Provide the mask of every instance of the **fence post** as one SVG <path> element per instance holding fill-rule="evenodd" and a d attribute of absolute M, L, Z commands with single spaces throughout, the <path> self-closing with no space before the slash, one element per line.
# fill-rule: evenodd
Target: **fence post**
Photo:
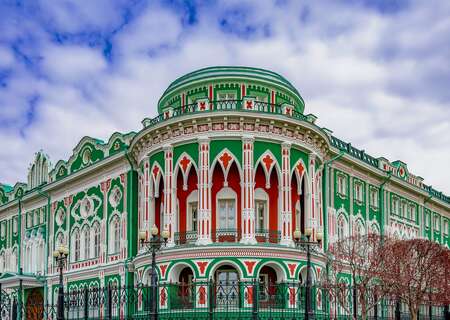
<path fill-rule="evenodd" d="M 88 313 L 88 290 L 86 286 L 84 289 L 84 300 L 83 298 L 84 304 L 84 319 L 87 320 L 89 316 Z"/>
<path fill-rule="evenodd" d="M 209 320 L 212 320 L 213 318 L 214 300 L 214 285 L 212 280 L 211 279 L 208 283 L 208 292 L 209 290 L 208 296 L 208 300 Z"/>
<path fill-rule="evenodd" d="M 432 320 L 433 316 L 432 318 L 432 305 L 430 302 L 429 307 L 429 319 Z"/>
<path fill-rule="evenodd" d="M 112 320 L 112 290 L 111 285 L 112 284 L 108 283 L 107 292 L 107 307 L 108 305 L 107 312 L 107 319 Z"/>
<path fill-rule="evenodd" d="M 395 319 L 397 320 L 401 320 L 400 307 L 400 303 L 401 302 L 397 301 L 395 307 Z"/>
<path fill-rule="evenodd" d="M 353 288 L 353 314 L 355 319 L 357 319 L 357 288 L 355 283 L 354 281 Z"/>
<path fill-rule="evenodd" d="M 252 315 L 253 320 L 258 320 L 258 302 L 259 298 L 258 289 L 258 283 L 256 279 L 254 279 L 253 284 L 252 292 L 253 296 L 253 301 L 252 308 L 253 312 Z"/>
<path fill-rule="evenodd" d="M 376 291 L 374 293 L 374 299 L 375 303 L 374 308 L 374 320 L 377 320 L 378 318 L 378 297 Z"/>

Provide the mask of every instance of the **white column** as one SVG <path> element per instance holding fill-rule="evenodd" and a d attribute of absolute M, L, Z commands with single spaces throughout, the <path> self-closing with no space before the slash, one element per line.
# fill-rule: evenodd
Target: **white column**
<path fill-rule="evenodd" d="M 314 240 L 317 229 L 317 216 L 318 214 L 317 209 L 315 203 L 315 197 L 317 196 L 316 192 L 315 169 L 316 154 L 310 154 L 309 157 L 309 165 L 310 187 L 310 195 L 311 195 L 309 204 L 308 205 L 310 209 L 309 212 L 309 216 L 307 220 L 307 227 L 312 228 L 313 232 L 311 239 Z"/>
<path fill-rule="evenodd" d="M 251 136 L 244 136 L 242 140 L 243 142 L 243 183 L 242 187 L 243 193 L 243 206 L 241 224 L 242 234 L 241 243 L 252 244 L 256 244 L 255 231 L 255 219 L 254 196 L 254 176 L 253 153 L 253 144 L 254 138 Z"/>
<path fill-rule="evenodd" d="M 170 234 L 168 241 L 168 246 L 174 246 L 174 234 L 176 230 L 175 219 L 174 215 L 176 210 L 175 206 L 175 202 L 176 198 L 174 195 L 173 170 L 173 147 L 170 145 L 163 146 L 165 162 L 164 179 L 164 229 L 168 230 Z M 162 232 L 162 230 L 159 231 Z"/>
<path fill-rule="evenodd" d="M 292 236 L 292 211 L 290 171 L 290 152 L 291 144 L 286 142 L 282 144 L 281 152 L 282 152 L 282 175 L 281 204 L 281 244 L 286 245 L 293 245 Z"/>
<path fill-rule="evenodd" d="M 198 179 L 198 229 L 197 227 L 198 232 L 197 245 L 203 245 L 211 243 L 211 187 L 209 169 L 210 154 L 209 147 L 209 137 L 202 137 L 198 139 L 199 147 L 199 162 L 198 166 L 199 170 Z"/>

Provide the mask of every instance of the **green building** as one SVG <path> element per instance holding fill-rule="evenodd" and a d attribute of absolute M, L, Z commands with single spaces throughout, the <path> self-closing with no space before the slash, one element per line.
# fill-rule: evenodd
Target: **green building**
<path fill-rule="evenodd" d="M 330 130 L 316 126 L 316 116 L 305 113 L 305 102 L 295 87 L 282 76 L 267 70 L 244 67 L 210 67 L 184 75 L 170 84 L 158 102 L 158 117 L 144 119 L 139 132 L 113 133 L 107 142 L 86 136 L 76 146 L 71 157 L 52 165 L 44 152 L 38 152 L 28 170 L 28 182 L 0 186 L 0 284 L 4 293 L 23 288 L 21 299 L 26 306 L 36 302 L 57 303 L 58 273 L 52 252 L 61 245 L 67 245 L 70 253 L 64 276 L 65 290 L 148 284 L 151 256 L 143 250 L 138 240 L 139 230 L 149 233 L 153 225 L 169 232 L 167 246 L 156 255 L 159 283 L 200 283 L 210 281 L 259 281 L 265 283 L 304 283 L 306 273 L 306 254 L 294 247 L 293 231 L 311 232 L 311 241 L 323 235 L 320 249 L 312 254 L 313 279 L 318 280 L 325 272 L 324 252 L 333 241 L 352 234 L 378 233 L 406 239 L 421 237 L 449 246 L 450 197 L 424 183 L 423 178 L 410 173 L 406 163 L 373 156 L 334 136 Z M 252 308 L 251 293 L 233 295 L 242 308 Z M 210 301 L 201 294 L 194 294 L 192 308 L 207 308 Z M 170 297 L 158 301 L 160 310 L 170 309 Z M 225 295 L 238 289 L 224 288 Z M 122 305 L 118 314 L 124 314 L 126 305 Z"/>

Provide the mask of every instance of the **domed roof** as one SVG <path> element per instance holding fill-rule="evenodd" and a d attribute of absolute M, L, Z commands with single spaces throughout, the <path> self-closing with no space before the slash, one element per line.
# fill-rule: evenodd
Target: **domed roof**
<path fill-rule="evenodd" d="M 203 82 L 210 80 L 231 79 L 245 79 L 251 83 L 252 82 L 264 83 L 270 86 L 279 88 L 294 97 L 300 105 L 295 106 L 303 112 L 304 106 L 304 101 L 297 89 L 284 77 L 272 71 L 259 68 L 240 66 L 215 66 L 200 69 L 189 73 L 178 78 L 171 83 L 158 101 L 158 109 L 161 111 L 166 98 L 173 93 L 193 84 Z"/>

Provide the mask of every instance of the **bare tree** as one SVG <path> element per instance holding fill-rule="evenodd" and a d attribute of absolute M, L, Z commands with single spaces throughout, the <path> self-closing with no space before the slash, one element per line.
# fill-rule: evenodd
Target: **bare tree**
<path fill-rule="evenodd" d="M 384 267 L 384 271 L 379 274 L 380 279 L 386 286 L 389 290 L 389 296 L 407 305 L 409 309 L 410 319 L 416 320 L 417 318 L 420 305 L 429 304 L 435 304 L 448 305 L 450 302 L 450 279 L 449 275 L 450 261 L 450 250 L 434 242 L 424 239 L 402 240 L 394 240 L 392 239 L 385 243 L 385 251 L 386 263 Z"/>
<path fill-rule="evenodd" d="M 328 277 L 324 285 L 331 299 L 355 319 L 357 314 L 360 313 L 360 319 L 366 319 L 370 311 L 374 310 L 384 296 L 385 289 L 383 284 L 379 279 L 379 275 L 384 268 L 385 260 L 384 256 L 386 251 L 383 248 L 383 238 L 375 234 L 369 234 L 365 235 L 357 235 L 346 238 L 333 243 L 329 250 L 328 259 Z M 351 279 L 351 284 L 343 281 L 346 275 L 350 275 Z"/>

